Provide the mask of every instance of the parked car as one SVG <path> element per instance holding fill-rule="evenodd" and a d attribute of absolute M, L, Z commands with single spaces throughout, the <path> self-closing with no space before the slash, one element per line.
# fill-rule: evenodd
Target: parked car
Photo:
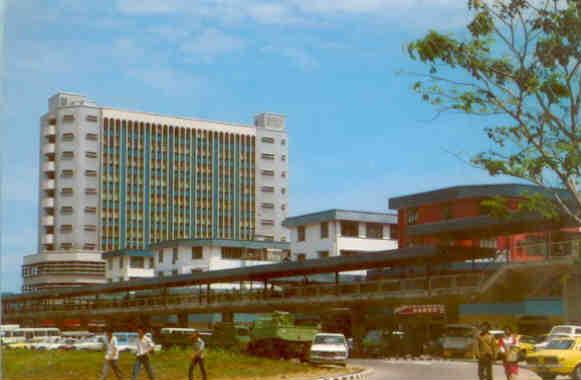
<path fill-rule="evenodd" d="M 41 351 L 48 350 L 52 350 L 58 342 L 60 339 L 60 337 L 47 337 L 49 338 L 42 339 L 31 343 L 30 346 L 31 349 Z"/>
<path fill-rule="evenodd" d="M 333 364 L 346 366 L 349 354 L 349 350 L 347 340 L 343 334 L 336 334 L 321 333 L 316 334 L 312 342 L 310 350 L 309 361 L 314 364 Z"/>
<path fill-rule="evenodd" d="M 136 352 L 137 348 L 138 334 L 134 332 L 117 332 L 112 334 L 117 338 L 118 348 L 119 352 L 123 352 L 127 351 L 132 352 Z M 155 343 L 154 347 L 154 351 L 161 351 L 162 347 L 161 345 Z M 151 333 L 146 333 L 146 336 L 153 340 Z"/>
<path fill-rule="evenodd" d="M 570 337 L 581 337 L 581 326 L 571 325 L 558 325 L 554 326 L 544 340 L 540 342 L 535 345 L 535 351 L 544 350 L 550 342 L 555 339 Z"/>
<path fill-rule="evenodd" d="M 446 326 L 444 333 L 440 340 L 443 352 L 443 356 L 446 358 L 455 357 L 472 357 L 474 354 L 474 346 L 475 338 L 478 332 L 476 328 L 471 325 L 455 324 L 451 324 Z"/>
<path fill-rule="evenodd" d="M 162 328 L 157 338 L 158 341 L 162 346 L 165 349 L 172 347 L 190 347 L 192 343 L 192 334 L 197 330 L 190 328 Z"/>
<path fill-rule="evenodd" d="M 553 380 L 559 375 L 569 376 L 577 380 L 581 379 L 581 337 L 565 337 L 563 338 L 555 338 L 550 341 L 544 349 L 538 352 L 531 353 L 526 359 L 528 368 L 544 380 Z"/>
<path fill-rule="evenodd" d="M 106 342 L 106 338 L 103 336 L 93 336 L 77 342 L 74 346 L 75 350 L 97 351 L 101 351 L 105 349 Z"/>
<path fill-rule="evenodd" d="M 538 338 L 530 336 L 524 335 L 518 335 L 519 345 L 519 361 L 524 361 L 528 355 L 535 351 L 535 346 L 538 342 Z"/>

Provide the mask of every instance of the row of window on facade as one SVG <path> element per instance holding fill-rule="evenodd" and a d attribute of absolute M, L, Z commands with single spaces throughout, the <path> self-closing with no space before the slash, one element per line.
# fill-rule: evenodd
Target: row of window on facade
<path fill-rule="evenodd" d="M 272 144 L 276 143 L 276 142 L 275 138 L 271 137 L 262 137 L 260 142 Z M 281 139 L 280 141 L 280 145 L 285 146 L 286 144 L 286 139 Z"/>
<path fill-rule="evenodd" d="M 62 120 L 64 122 L 71 122 L 75 120 L 75 115 L 71 114 L 67 114 L 63 115 Z M 98 116 L 94 115 L 86 115 L 85 120 L 89 122 L 97 122 L 98 120 Z M 53 118 L 49 120 L 49 125 L 55 125 L 57 120 Z"/>
<path fill-rule="evenodd" d="M 262 159 L 267 160 L 275 160 L 276 156 L 275 154 L 269 153 L 262 153 L 261 156 Z M 281 159 L 282 162 L 286 161 L 286 155 L 281 155 L 280 159 Z"/>
<path fill-rule="evenodd" d="M 440 213 L 440 220 L 447 220 L 455 218 L 455 210 L 453 204 L 445 204 L 441 206 Z M 409 225 L 413 225 L 419 223 L 420 210 L 416 208 L 411 208 L 406 210 L 406 223 Z M 490 213 L 490 209 L 486 206 L 481 203 L 478 208 L 478 215 L 487 215 Z"/>
<path fill-rule="evenodd" d="M 340 250 L 339 255 L 343 257 L 348 257 L 357 255 L 361 253 L 360 251 L 348 250 Z M 330 253 L 327 249 L 323 251 L 317 251 L 317 258 L 322 259 L 330 257 Z M 307 257 L 305 253 L 297 253 L 296 257 L 298 261 L 305 261 Z"/>
<path fill-rule="evenodd" d="M 359 222 L 347 221 L 340 221 L 340 236 L 345 237 L 360 237 L 359 232 Z M 373 239 L 384 239 L 383 230 L 384 225 L 380 223 L 365 223 L 366 238 Z M 320 239 L 327 239 L 329 236 L 329 222 L 322 222 L 320 225 Z M 297 226 L 297 241 L 306 241 L 306 226 Z M 393 240 L 397 238 L 397 229 L 395 225 L 390 225 L 390 236 Z"/>
<path fill-rule="evenodd" d="M 75 137 L 75 133 L 63 133 L 61 137 L 62 141 L 66 142 L 70 142 L 74 141 Z M 85 139 L 89 141 L 97 141 L 98 139 L 98 135 L 94 133 L 86 133 L 85 135 Z"/>

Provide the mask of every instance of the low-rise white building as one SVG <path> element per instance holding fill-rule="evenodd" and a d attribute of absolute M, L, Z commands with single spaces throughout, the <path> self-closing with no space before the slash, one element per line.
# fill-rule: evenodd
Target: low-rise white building
<path fill-rule="evenodd" d="M 227 240 L 217 239 L 211 240 L 185 239 L 179 240 L 164 241 L 151 246 L 154 257 L 156 276 L 168 276 L 193 273 L 201 271 L 209 271 L 238 268 L 277 263 L 287 257 L 290 246 L 288 242 Z"/>
<path fill-rule="evenodd" d="M 108 282 L 116 282 L 125 281 L 142 278 L 150 278 L 155 276 L 154 261 L 153 253 L 148 250 L 116 250 L 103 253 L 103 258 L 106 262 L 106 277 Z"/>
<path fill-rule="evenodd" d="M 394 214 L 333 209 L 325 211 L 291 217 L 286 219 L 282 224 L 291 230 L 291 251 L 293 259 L 298 260 L 327 258 L 327 257 L 352 255 L 363 252 L 384 251 L 398 248 L 397 237 L 397 215 Z"/>

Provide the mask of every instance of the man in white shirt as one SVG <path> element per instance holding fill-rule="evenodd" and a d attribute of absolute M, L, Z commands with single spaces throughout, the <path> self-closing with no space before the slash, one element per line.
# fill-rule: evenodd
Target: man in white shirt
<path fill-rule="evenodd" d="M 197 330 L 192 335 L 192 340 L 193 352 L 188 372 L 188 376 L 189 380 L 193 380 L 193 374 L 194 368 L 198 365 L 200 369 L 202 375 L 202 379 L 206 380 L 207 378 L 204 362 L 205 342 L 201 339 Z"/>
<path fill-rule="evenodd" d="M 138 379 L 142 364 L 145 368 L 147 373 L 150 380 L 154 380 L 154 375 L 151 367 L 149 355 L 154 350 L 154 344 L 152 340 L 145 333 L 144 328 L 137 328 L 138 336 L 136 355 L 136 361 L 134 366 L 132 380 L 136 380 Z"/>
<path fill-rule="evenodd" d="M 106 333 L 107 339 L 106 346 L 106 350 L 105 361 L 101 378 L 101 380 L 105 380 L 107 378 L 110 368 L 112 368 L 115 375 L 118 380 L 121 380 L 123 376 L 118 366 L 119 352 L 117 344 L 117 339 L 113 334 L 112 330 L 108 329 Z"/>

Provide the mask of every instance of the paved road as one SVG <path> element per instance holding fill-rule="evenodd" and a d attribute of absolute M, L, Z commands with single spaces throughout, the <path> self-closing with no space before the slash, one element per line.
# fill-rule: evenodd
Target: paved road
<path fill-rule="evenodd" d="M 367 368 L 371 368 L 375 371 L 369 380 L 474 380 L 478 380 L 476 369 L 476 363 L 456 361 L 439 361 L 417 360 L 385 360 L 381 359 L 367 360 L 362 359 L 360 360 L 353 360 L 351 364 L 363 366 Z M 526 370 L 521 369 L 516 380 L 539 380 L 540 378 L 531 372 Z M 501 366 L 495 366 L 494 380 L 505 380 L 504 372 Z"/>

